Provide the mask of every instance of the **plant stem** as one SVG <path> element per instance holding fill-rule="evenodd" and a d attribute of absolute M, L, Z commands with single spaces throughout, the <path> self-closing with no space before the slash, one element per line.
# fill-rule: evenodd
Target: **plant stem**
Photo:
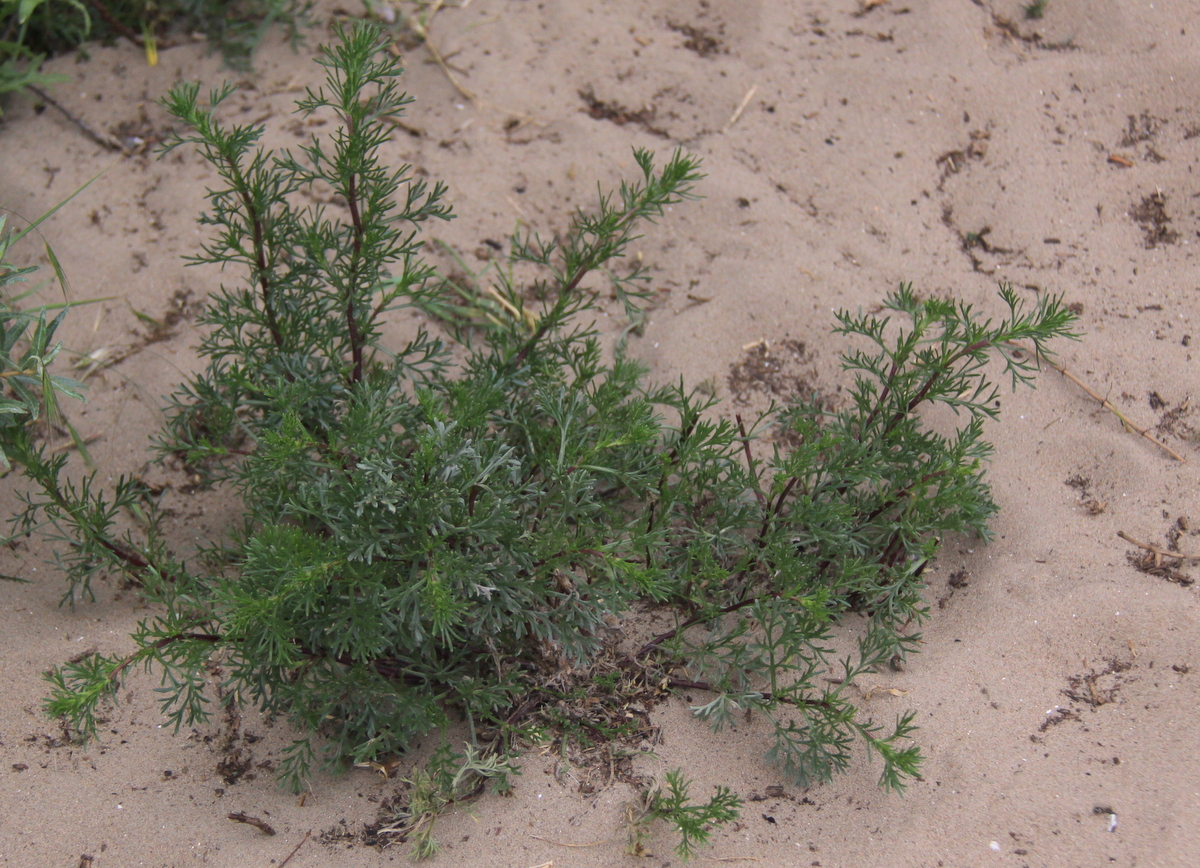
<path fill-rule="evenodd" d="M 121 673 L 131 665 L 141 659 L 150 656 L 176 642 L 191 640 L 215 643 L 223 641 L 225 637 L 216 634 L 198 633 L 177 633 L 159 639 L 142 647 L 137 651 L 126 657 L 107 675 L 110 682 L 115 682 Z"/>
<path fill-rule="evenodd" d="M 755 497 L 761 506 L 767 506 L 767 501 L 762 491 L 758 473 L 755 466 L 755 462 L 750 449 L 750 439 L 747 433 L 744 423 L 740 414 L 735 414 L 736 423 L 740 434 L 740 438 L 748 469 L 751 475 Z"/>
<path fill-rule="evenodd" d="M 529 354 L 554 323 L 552 314 L 542 317 L 536 330 L 513 358 L 509 365 L 510 370 L 519 369 Z M 588 257 L 578 267 L 575 273 L 560 291 L 559 298 L 555 308 L 565 307 L 567 301 L 577 288 L 582 279 L 595 267 L 594 258 Z"/>
<path fill-rule="evenodd" d="M 859 430 L 857 438 L 860 443 L 864 440 L 866 434 L 874 420 L 883 407 L 892 389 L 893 384 L 900 367 L 898 361 L 893 361 L 891 368 L 887 377 L 885 385 L 876 403 L 876 405 L 861 426 Z"/>
<path fill-rule="evenodd" d="M 691 627 L 720 616 L 729 614 L 752 605 L 758 601 L 759 597 L 753 597 L 726 606 L 715 612 L 708 611 L 693 616 L 678 626 L 654 637 L 640 648 L 633 657 L 636 659 L 641 658 L 649 654 L 665 642 L 669 641 Z"/>
<path fill-rule="evenodd" d="M 266 256 L 262 218 L 255 205 L 248 186 L 236 161 L 230 155 L 226 159 L 237 193 L 241 198 L 251 225 L 256 268 L 264 310 L 267 320 L 268 330 L 277 349 L 283 349 L 284 339 L 277 321 L 272 301 L 272 286 Z"/>
<path fill-rule="evenodd" d="M 87 137 L 106 149 L 112 151 L 120 151 L 124 150 L 121 144 L 110 137 L 98 132 L 80 118 L 71 112 L 42 89 L 32 84 L 26 84 L 25 88 L 49 105 L 56 109 L 83 132 Z"/>
<path fill-rule="evenodd" d="M 347 190 L 347 202 L 351 217 L 351 228 L 353 248 L 350 271 L 346 284 L 344 301 L 347 326 L 347 335 L 350 343 L 353 367 L 350 379 L 351 384 L 358 383 L 362 378 L 364 365 L 363 342 L 355 312 L 355 292 L 361 266 L 362 246 L 364 231 L 360 213 L 357 188 L 357 173 L 351 172 L 348 177 Z M 349 138 L 355 135 L 354 119 L 347 114 L 343 116 Z"/>
<path fill-rule="evenodd" d="M 758 693 L 764 703 L 777 702 L 783 702 L 797 706 L 815 707 L 830 710 L 836 709 L 835 705 L 827 700 L 809 699 L 800 699 L 786 693 L 780 694 L 767 691 Z M 682 690 L 700 690 L 713 693 L 721 693 L 721 690 L 709 682 L 667 678 L 666 686 Z"/>

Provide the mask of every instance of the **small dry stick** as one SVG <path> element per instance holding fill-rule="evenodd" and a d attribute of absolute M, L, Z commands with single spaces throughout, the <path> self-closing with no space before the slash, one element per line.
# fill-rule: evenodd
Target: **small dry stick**
<path fill-rule="evenodd" d="M 437 65 L 438 65 L 452 85 L 464 98 L 474 103 L 477 99 L 474 93 L 462 86 L 449 67 L 445 59 L 430 39 L 428 28 L 432 23 L 434 17 L 441 8 L 445 0 L 437 0 L 425 15 L 425 24 L 415 15 L 406 16 L 408 27 L 419 36 Z"/>
<path fill-rule="evenodd" d="M 1106 398 L 1096 393 L 1064 367 L 1042 357 L 1042 361 L 1073 382 L 1100 404 L 1103 409 L 1107 409 L 1118 418 L 1127 431 L 1135 432 L 1156 445 L 1181 463 L 1187 463 L 1187 458 L 1174 450 L 1150 434 L 1147 429 L 1140 428 L 1131 422 Z M 1035 355 L 1032 351 L 1016 343 L 1009 343 L 1009 345 L 1030 355 Z"/>
<path fill-rule="evenodd" d="M 260 818 L 251 816 L 243 812 L 237 812 L 235 813 L 230 813 L 226 816 L 229 820 L 254 826 L 267 835 L 272 836 L 276 834 L 274 829 L 270 825 Z"/>
<path fill-rule="evenodd" d="M 299 850 L 302 845 L 307 841 L 311 834 L 311 830 L 308 830 L 300 842 L 288 855 L 288 856 L 279 863 L 278 868 L 283 868 L 294 856 Z"/>
<path fill-rule="evenodd" d="M 741 102 L 735 110 L 730 118 L 722 129 L 722 132 L 726 132 L 736 123 L 755 94 L 757 89 L 757 85 L 753 85 L 745 95 Z"/>
<path fill-rule="evenodd" d="M 56 455 L 79 448 L 80 444 L 74 440 L 70 440 L 57 446 L 50 450 L 50 454 Z M 85 438 L 81 442 L 84 447 L 89 446 L 96 442 L 100 441 L 104 435 L 96 434 Z"/>
<path fill-rule="evenodd" d="M 559 846 L 571 848 L 588 848 L 598 846 L 606 843 L 610 843 L 613 839 L 607 839 L 591 843 L 583 844 L 576 844 L 557 841 L 537 835 L 531 835 L 532 838 Z"/>
<path fill-rule="evenodd" d="M 474 103 L 477 99 L 476 95 L 461 84 L 450 68 L 443 56 L 423 32 L 421 34 L 425 45 L 433 59 L 459 94 L 466 99 Z"/>
<path fill-rule="evenodd" d="M 1165 557 L 1179 560 L 1200 561 L 1200 555 L 1191 555 L 1181 552 L 1165 550 L 1150 544 L 1142 542 L 1132 537 L 1123 531 L 1118 531 L 1117 535 L 1124 540 L 1154 554 L 1156 558 L 1156 567 L 1159 559 Z"/>
<path fill-rule="evenodd" d="M 96 131 L 81 119 L 77 117 L 36 85 L 26 85 L 26 89 L 33 93 L 40 99 L 57 110 L 65 117 L 75 125 L 89 138 L 106 149 L 114 151 L 123 151 L 121 145 L 111 138 Z"/>
<path fill-rule="evenodd" d="M 430 8 L 424 13 L 423 20 L 413 15 L 405 15 L 404 19 L 410 28 L 422 41 L 433 59 L 459 94 L 478 108 L 488 108 L 499 109 L 520 120 L 519 126 L 507 131 L 512 132 L 531 123 L 541 126 L 547 125 L 527 113 L 489 103 L 463 85 L 452 70 L 446 58 L 431 41 L 429 31 L 432 25 L 434 16 L 444 7 L 444 0 L 436 0 L 426 4 Z M 394 41 L 387 50 L 399 59 L 403 53 Z M 470 4 L 471 0 L 466 0 L 453 7 L 464 11 Z M 407 131 L 412 131 L 401 125 Z"/>

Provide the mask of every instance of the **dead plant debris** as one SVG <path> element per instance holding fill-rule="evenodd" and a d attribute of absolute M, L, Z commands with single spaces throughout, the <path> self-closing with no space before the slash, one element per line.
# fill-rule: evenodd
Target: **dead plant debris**
<path fill-rule="evenodd" d="M 227 819 L 236 822 L 253 826 L 269 836 L 275 835 L 276 833 L 272 826 L 265 821 L 258 817 L 252 816 L 244 812 L 232 812 L 227 814 Z"/>
<path fill-rule="evenodd" d="M 784 400 L 802 399 L 813 400 L 818 393 L 815 383 L 818 374 L 812 364 L 815 354 L 810 353 L 805 342 L 789 338 L 785 338 L 773 343 L 764 339 L 745 346 L 742 360 L 731 365 L 726 380 L 734 403 L 743 406 L 749 404 L 754 393 Z"/>
<path fill-rule="evenodd" d="M 1092 483 L 1091 478 L 1076 474 L 1066 479 L 1065 484 L 1077 491 L 1082 505 L 1092 515 L 1098 515 L 1107 511 L 1108 502 L 1095 497 L 1091 489 Z"/>
<path fill-rule="evenodd" d="M 1047 716 L 1038 729 L 1039 733 L 1044 733 L 1049 729 L 1062 723 L 1069 720 L 1079 720 L 1080 716 L 1076 711 L 1069 709 L 1056 708 L 1052 713 Z M 1041 740 L 1031 735 L 1031 739 L 1038 743 Z"/>
<path fill-rule="evenodd" d="M 1129 148 L 1145 142 L 1153 141 L 1161 130 L 1168 122 L 1144 111 L 1136 115 L 1131 114 L 1127 116 L 1127 125 L 1124 133 L 1118 143 L 1119 147 Z"/>
<path fill-rule="evenodd" d="M 969 586 L 971 575 L 966 569 L 959 569 L 954 571 L 949 575 L 947 583 L 948 592 L 938 599 L 938 605 L 939 609 L 944 609 L 957 591 Z"/>
<path fill-rule="evenodd" d="M 1163 412 L 1155 428 L 1160 434 L 1172 436 L 1196 446 L 1200 446 L 1200 423 L 1196 419 L 1197 412 L 1196 407 L 1192 404 L 1190 396 L 1186 396 L 1180 403 Z M 1162 409 L 1168 405 L 1160 396 L 1158 409 Z"/>
<path fill-rule="evenodd" d="M 539 686 L 506 716 L 503 727 L 479 726 L 479 742 L 536 751 L 541 755 L 555 757 L 550 773 L 557 783 L 582 795 L 594 795 L 619 782 L 642 790 L 652 782 L 634 770 L 634 759 L 653 750 L 663 740 L 659 728 L 651 723 L 650 711 L 668 696 L 668 678 L 646 669 L 627 654 L 620 653 L 614 641 L 600 657 L 585 669 L 576 670 L 551 654 L 546 655 L 544 678 Z M 406 842 L 414 828 L 397 827 L 397 818 L 409 818 L 407 785 L 401 782 L 394 792 L 380 801 L 376 821 L 356 828 L 344 821 L 317 836 L 324 844 L 351 843 L 380 848 Z"/>
<path fill-rule="evenodd" d="M 1035 31 L 1027 32 L 1022 29 L 1020 24 L 1007 16 L 993 12 L 991 17 L 994 29 L 993 33 L 998 32 L 1009 40 L 1020 43 L 1028 47 L 1048 51 L 1076 51 L 1081 50 L 1073 42 L 1071 37 L 1061 41 L 1049 42 L 1044 40 L 1041 34 Z"/>
<path fill-rule="evenodd" d="M 1148 249 L 1153 249 L 1163 245 L 1174 245 L 1179 239 L 1181 234 L 1170 228 L 1171 221 L 1165 209 L 1167 197 L 1159 190 L 1142 198 L 1139 204 L 1132 208 L 1129 212 L 1130 217 L 1140 225 L 1145 235 L 1144 246 Z"/>
<path fill-rule="evenodd" d="M 1064 695 L 1076 702 L 1089 706 L 1094 710 L 1116 701 L 1118 691 L 1129 679 L 1118 677 L 1131 669 L 1132 663 L 1112 658 L 1107 661 L 1102 669 L 1089 671 L 1085 674 L 1073 676 L 1068 679 L 1068 687 L 1063 690 Z"/>
<path fill-rule="evenodd" d="M 969 133 L 969 142 L 965 147 L 944 152 L 936 159 L 935 164 L 940 168 L 942 173 L 939 181 L 938 190 L 949 175 L 956 174 L 966 167 L 970 161 L 983 159 L 987 153 L 990 136 L 990 130 L 974 130 Z"/>
<path fill-rule="evenodd" d="M 1195 535 L 1195 531 L 1190 531 L 1190 522 L 1181 515 L 1166 533 L 1167 547 L 1165 548 L 1138 540 L 1124 531 L 1118 531 L 1117 535 L 1122 539 L 1133 544 L 1142 551 L 1127 552 L 1127 560 L 1138 571 L 1174 582 L 1182 587 L 1188 587 L 1194 583 L 1194 577 L 1182 571 L 1183 565 L 1188 562 L 1200 561 L 1200 556 L 1179 550 L 1180 540 L 1188 533 Z"/>
<path fill-rule="evenodd" d="M 585 105 L 585 112 L 597 120 L 608 120 L 620 126 L 632 123 L 641 126 L 647 133 L 664 138 L 670 137 L 667 131 L 655 125 L 656 109 L 650 105 L 637 110 L 631 109 L 615 101 L 604 101 L 595 96 L 593 86 L 589 85 L 577 92 Z"/>
<path fill-rule="evenodd" d="M 1126 673 L 1133 669 L 1133 662 L 1112 657 L 1105 661 L 1100 669 L 1091 669 L 1085 673 L 1067 678 L 1067 687 L 1061 692 L 1074 703 L 1067 707 L 1057 706 L 1046 715 L 1039 726 L 1037 732 L 1030 735 L 1030 740 L 1038 745 L 1044 743 L 1043 733 L 1067 721 L 1082 721 L 1082 708 L 1087 707 L 1094 712 L 1102 707 L 1116 702 L 1119 690 L 1134 679 Z"/>
<path fill-rule="evenodd" d="M 723 35 L 723 25 L 719 26 L 715 35 L 709 30 L 688 24 L 672 23 L 667 24 L 669 29 L 686 37 L 682 46 L 703 58 L 710 58 L 721 53 L 729 53 L 719 36 Z"/>

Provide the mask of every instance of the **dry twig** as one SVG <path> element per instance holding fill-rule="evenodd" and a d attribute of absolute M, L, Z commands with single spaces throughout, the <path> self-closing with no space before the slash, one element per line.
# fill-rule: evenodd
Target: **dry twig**
<path fill-rule="evenodd" d="M 1064 367 L 1043 357 L 1044 362 L 1077 385 L 1091 397 L 1099 403 L 1101 407 L 1113 413 L 1120 421 L 1127 431 L 1135 432 L 1148 440 L 1166 452 L 1179 462 L 1187 463 L 1187 458 L 1151 435 L 1148 431 L 1133 424 L 1106 398 L 1098 394 L 1089 387 Z M 1025 347 L 1015 343 L 1007 344 L 1030 355 L 1035 355 L 1032 351 Z"/>
<path fill-rule="evenodd" d="M 753 85 L 747 92 L 740 103 L 722 129 L 723 133 L 728 131 L 739 119 L 753 97 L 757 90 L 757 85 Z"/>
<path fill-rule="evenodd" d="M 1162 558 L 1171 558 L 1179 560 L 1196 561 L 1200 561 L 1200 555 L 1193 555 L 1181 552 L 1165 550 L 1151 544 L 1142 542 L 1132 537 L 1122 530 L 1117 532 L 1118 537 L 1155 555 L 1155 565 L 1160 566 Z"/>
<path fill-rule="evenodd" d="M 432 0 L 422 17 L 403 13 L 405 23 L 427 48 L 432 58 L 458 93 L 473 104 L 476 108 L 487 108 L 498 109 L 519 120 L 519 125 L 508 132 L 518 129 L 532 123 L 542 127 L 546 125 L 525 112 L 495 105 L 484 100 L 462 84 L 451 68 L 446 58 L 431 40 L 429 31 L 436 15 L 444 6 L 444 0 Z M 402 55 L 398 44 L 393 43 L 388 50 L 398 58 Z M 471 0 L 467 0 L 453 7 L 464 11 L 469 5 Z M 412 129 L 397 122 L 397 126 L 412 134 Z"/>
<path fill-rule="evenodd" d="M 243 812 L 236 812 L 227 814 L 227 819 L 237 822 L 253 826 L 267 835 L 272 836 L 276 834 L 274 829 L 270 825 L 260 818 L 251 816 Z"/>
<path fill-rule="evenodd" d="M 435 62 L 443 72 L 452 85 L 462 97 L 474 103 L 477 99 L 476 95 L 461 84 L 450 68 L 442 54 L 432 42 L 429 35 L 429 28 L 438 11 L 442 8 L 444 0 L 436 0 L 427 11 L 424 22 L 415 15 L 405 15 L 406 22 L 409 27 L 421 40 Z"/>
<path fill-rule="evenodd" d="M 592 847 L 601 845 L 606 843 L 610 843 L 613 839 L 607 839 L 591 843 L 583 844 L 577 844 L 562 842 L 536 835 L 531 835 L 532 838 L 559 846 L 579 849 Z"/>
<path fill-rule="evenodd" d="M 123 150 L 120 144 L 110 137 L 98 132 L 51 97 L 42 89 L 34 85 L 26 85 L 26 89 L 33 93 L 40 99 L 57 110 L 85 134 L 90 139 L 108 150 L 119 151 Z"/>
<path fill-rule="evenodd" d="M 302 845 L 308 840 L 311 834 L 311 830 L 305 832 L 305 834 L 300 843 L 279 863 L 278 868 L 283 868 L 293 857 L 299 850 Z"/>

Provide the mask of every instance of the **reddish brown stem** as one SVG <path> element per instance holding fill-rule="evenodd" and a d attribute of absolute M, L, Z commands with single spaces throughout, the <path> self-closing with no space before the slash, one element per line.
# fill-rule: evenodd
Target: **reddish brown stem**
<path fill-rule="evenodd" d="M 738 428 L 742 445 L 748 468 L 752 476 L 754 487 L 754 493 L 760 505 L 765 506 L 767 505 L 766 499 L 761 489 L 749 443 L 749 437 L 740 414 L 735 414 L 735 418 Z"/>
<path fill-rule="evenodd" d="M 706 620 L 711 620 L 714 615 L 708 614 L 699 614 L 689 619 L 677 627 L 656 636 L 640 648 L 634 656 L 636 658 L 644 657 L 665 642 L 669 641 L 687 629 Z M 725 607 L 718 611 L 715 615 L 726 615 L 751 605 L 760 598 L 754 597 Z"/>
<path fill-rule="evenodd" d="M 115 681 L 124 670 L 141 657 L 145 649 L 158 650 L 179 641 L 191 640 L 211 642 L 213 643 L 221 641 L 223 637 L 215 634 L 195 633 L 178 633 L 158 640 L 135 653 L 126 657 L 109 673 L 108 678 L 110 682 Z"/>
<path fill-rule="evenodd" d="M 362 379 L 364 364 L 363 342 L 354 308 L 354 291 L 359 268 L 361 264 L 362 242 L 364 231 L 359 210 L 357 191 L 357 175 L 350 174 L 347 191 L 347 200 L 353 228 L 353 254 L 350 278 L 346 285 L 345 312 L 353 362 L 351 382 L 356 383 Z M 349 135 L 354 136 L 353 119 L 346 118 Z"/>
<path fill-rule="evenodd" d="M 877 402 L 875 407 L 864 422 L 859 432 L 858 439 L 861 443 L 875 418 L 882 408 L 886 400 L 890 393 L 894 379 L 899 369 L 899 363 L 894 361 L 888 376 L 885 386 Z"/>
<path fill-rule="evenodd" d="M 279 863 L 278 868 L 283 868 L 290 861 L 309 838 L 311 834 L 311 830 L 308 830 L 302 839 L 290 853 Z"/>
<path fill-rule="evenodd" d="M 284 341 L 273 308 L 271 283 L 264 246 L 264 231 L 261 216 L 258 212 L 251 197 L 245 187 L 239 168 L 231 157 L 228 161 L 231 171 L 238 182 L 239 190 L 251 227 L 258 281 L 268 328 L 277 349 L 282 349 Z"/>
<path fill-rule="evenodd" d="M 903 419 L 925 400 L 929 392 L 945 370 L 949 369 L 961 359 L 989 346 L 992 341 L 980 340 L 964 348 L 953 355 L 940 370 L 935 371 L 928 379 L 916 395 L 912 397 L 902 410 L 897 411 L 886 427 L 884 434 L 890 433 Z"/>
<path fill-rule="evenodd" d="M 98 541 L 101 546 L 114 554 L 128 565 L 139 570 L 145 570 L 151 567 L 151 563 L 139 553 L 117 542 L 104 538 L 99 538 Z"/>
<path fill-rule="evenodd" d="M 881 505 L 864 517 L 863 524 L 869 523 L 887 510 L 897 505 L 903 499 L 911 495 L 912 489 L 915 485 L 922 485 L 944 475 L 946 471 L 938 471 L 922 476 L 920 480 L 898 491 L 892 499 Z"/>
<path fill-rule="evenodd" d="M 514 368 L 519 367 L 548 330 L 550 323 L 544 316 L 542 321 L 534 333 L 513 358 L 509 365 Z M 591 271 L 593 266 L 590 259 L 578 268 L 576 272 L 560 292 L 560 298 L 564 298 L 573 293 L 587 273 Z"/>
<path fill-rule="evenodd" d="M 779 696 L 770 692 L 762 692 L 761 697 L 764 702 L 779 701 L 800 705 L 830 709 L 834 709 L 834 705 L 826 700 L 800 699 L 785 695 Z M 701 690 L 714 693 L 720 692 L 715 686 L 708 682 L 694 681 L 681 679 L 669 678 L 666 683 L 668 687 L 684 690 Z"/>
<path fill-rule="evenodd" d="M 772 513 L 777 517 L 780 513 L 783 505 L 786 499 L 794 488 L 798 481 L 798 477 L 793 476 L 789 480 L 780 494 L 772 508 Z"/>

